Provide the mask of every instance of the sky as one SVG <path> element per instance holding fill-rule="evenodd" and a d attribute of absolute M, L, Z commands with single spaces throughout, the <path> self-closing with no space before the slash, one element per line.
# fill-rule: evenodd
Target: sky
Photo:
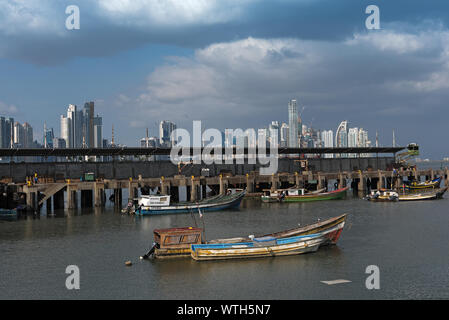
<path fill-rule="evenodd" d="M 288 122 L 287 106 L 289 99 L 297 99 L 304 124 L 319 129 L 336 129 L 342 120 L 348 120 L 350 127 L 364 128 L 373 142 L 377 130 L 381 146 L 391 145 L 393 129 L 398 145 L 414 142 L 421 146 L 421 156 L 436 159 L 449 157 L 447 128 L 449 120 L 449 2 L 444 0 L 370 0 L 164 0 L 69 0 L 0 0 L 0 115 L 13 117 L 20 122 L 28 122 L 34 127 L 35 139 L 41 140 L 44 122 L 60 134 L 60 114 L 66 114 L 69 103 L 82 107 L 86 101 L 95 101 L 96 112 L 103 117 L 103 136 L 110 139 L 113 124 L 116 143 L 136 146 L 148 127 L 151 135 L 158 135 L 157 124 L 162 120 L 170 120 L 191 132 L 193 120 L 201 120 L 204 128 L 263 128 L 273 120 Z M 377 5 L 380 12 L 380 30 L 368 30 L 365 25 L 367 5 Z M 80 30 L 67 30 L 65 7 L 75 4 L 80 10 Z"/>

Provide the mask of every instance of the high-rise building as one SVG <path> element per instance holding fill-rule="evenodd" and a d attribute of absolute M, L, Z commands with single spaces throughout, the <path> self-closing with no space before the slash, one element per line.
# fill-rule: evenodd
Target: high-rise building
<path fill-rule="evenodd" d="M 348 147 L 348 131 L 347 125 L 348 127 L 348 121 L 344 120 L 340 124 L 337 129 L 335 137 L 335 147 L 339 147 L 341 148 Z M 347 154 L 343 154 L 340 156 L 344 157 L 347 157 Z"/>
<path fill-rule="evenodd" d="M 280 146 L 283 147 L 287 147 L 288 145 L 288 144 L 289 126 L 285 123 L 282 123 L 280 130 Z"/>
<path fill-rule="evenodd" d="M 172 132 L 176 129 L 176 125 L 173 122 L 165 120 L 160 122 L 159 131 L 160 144 L 164 147 L 170 147 L 173 145 L 174 141 L 171 140 L 171 136 Z"/>
<path fill-rule="evenodd" d="M 347 147 L 348 145 L 348 136 L 347 127 L 348 123 L 345 119 L 345 121 L 342 121 L 337 129 L 335 137 L 335 143 L 336 147 Z"/>
<path fill-rule="evenodd" d="M 298 131 L 298 118 L 297 105 L 297 101 L 294 99 L 288 103 L 288 108 L 289 130 L 289 136 L 288 147 L 293 148 L 298 148 L 298 142 L 299 138 Z"/>
<path fill-rule="evenodd" d="M 265 128 L 260 128 L 262 129 L 258 129 L 257 136 L 258 146 L 267 146 L 268 138 L 268 130 Z"/>
<path fill-rule="evenodd" d="M 14 118 L 10 118 L 12 117 L 5 119 L 5 137 L 3 143 L 4 141 L 4 148 L 9 148 L 13 147 L 14 141 Z"/>
<path fill-rule="evenodd" d="M 13 138 L 14 146 L 17 147 L 24 148 L 25 146 L 24 142 L 25 140 L 25 134 L 23 126 L 18 122 L 16 122 L 18 121 L 14 122 L 14 133 Z"/>
<path fill-rule="evenodd" d="M 279 147 L 280 141 L 280 129 L 279 122 L 277 121 L 272 121 L 270 125 L 269 126 L 268 130 L 270 145 Z"/>
<path fill-rule="evenodd" d="M 97 116 L 93 118 L 93 145 L 89 145 L 89 147 L 100 148 L 104 147 L 103 146 L 102 126 L 102 117 L 101 117 L 97 115 Z"/>
<path fill-rule="evenodd" d="M 71 142 L 72 140 L 71 122 L 69 118 L 64 116 L 65 115 L 61 115 L 60 126 L 60 133 L 61 139 L 65 140 L 65 147 L 68 148 L 72 147 Z"/>
<path fill-rule="evenodd" d="M 95 112 L 94 103 L 92 100 L 91 102 L 87 102 L 84 104 L 83 117 L 82 125 L 83 127 L 83 135 L 85 143 L 88 147 L 93 147 L 96 145 L 101 145 L 101 143 L 95 142 L 95 119 L 96 117 L 94 116 Z"/>
<path fill-rule="evenodd" d="M 68 120 L 69 118 L 70 126 L 70 139 L 68 147 L 73 148 L 77 148 L 82 146 L 83 138 L 83 112 L 77 110 L 77 105 L 70 104 L 68 108 L 67 115 Z"/>
<path fill-rule="evenodd" d="M 347 146 L 350 147 L 359 147 L 359 139 L 358 141 L 359 135 L 359 129 L 357 128 L 349 128 L 347 138 Z M 357 154 L 349 154 L 349 157 L 353 158 L 357 156 Z"/>
<path fill-rule="evenodd" d="M 55 137 L 53 140 L 53 147 L 56 148 L 66 148 L 66 140 L 62 138 Z"/>
<path fill-rule="evenodd" d="M 29 123 L 25 122 L 23 125 L 24 133 L 24 147 L 27 148 L 32 148 L 34 145 L 33 129 L 31 125 Z"/>
<path fill-rule="evenodd" d="M 332 130 L 325 130 L 321 132 L 321 136 L 322 146 L 325 148 L 333 148 L 334 145 L 333 132 Z M 332 154 L 325 154 L 324 158 L 332 158 L 335 156 Z"/>

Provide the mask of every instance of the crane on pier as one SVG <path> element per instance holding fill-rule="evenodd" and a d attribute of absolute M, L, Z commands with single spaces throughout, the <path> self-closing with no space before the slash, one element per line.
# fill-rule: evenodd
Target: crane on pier
<path fill-rule="evenodd" d="M 418 144 L 414 143 L 410 143 L 407 147 L 407 151 L 402 152 L 396 155 L 396 163 L 398 167 L 406 169 L 409 169 L 413 167 L 411 164 L 406 161 L 408 161 L 415 157 L 419 155 L 419 148 Z"/>

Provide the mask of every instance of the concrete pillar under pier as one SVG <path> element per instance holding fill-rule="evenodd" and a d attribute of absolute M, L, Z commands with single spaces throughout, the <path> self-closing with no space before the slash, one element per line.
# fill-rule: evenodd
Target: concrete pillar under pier
<path fill-rule="evenodd" d="M 359 174 L 358 191 L 360 192 L 365 191 L 366 186 L 365 184 L 365 180 L 362 172 L 360 171 L 359 170 Z"/>
<path fill-rule="evenodd" d="M 105 205 L 104 198 L 105 200 L 105 194 L 104 185 L 99 185 L 96 183 L 95 182 L 94 193 L 94 203 L 95 207 L 101 207 Z M 130 199 L 131 197 L 131 192 L 130 194 Z"/>
<path fill-rule="evenodd" d="M 320 174 L 318 174 L 317 183 L 317 189 L 321 189 L 322 187 L 322 178 Z"/>
<path fill-rule="evenodd" d="M 219 189 L 219 194 L 221 195 L 225 194 L 225 191 L 223 178 L 221 174 L 220 173 L 219 180 L 219 184 L 220 188 Z"/>
<path fill-rule="evenodd" d="M 344 187 L 343 176 L 343 174 L 341 173 L 339 173 L 338 178 L 339 176 L 338 181 L 338 189 L 340 189 Z"/>
<path fill-rule="evenodd" d="M 114 189 L 114 206 L 117 207 L 121 208 L 122 206 L 122 190 L 121 188 L 118 188 Z"/>
<path fill-rule="evenodd" d="M 278 189 L 279 177 L 278 175 L 272 174 L 271 181 L 271 191 L 273 192 L 277 190 Z"/>
<path fill-rule="evenodd" d="M 382 174 L 380 170 L 378 170 L 378 176 L 377 189 L 379 189 L 383 188 L 383 178 Z"/>
<path fill-rule="evenodd" d="M 246 180 L 247 192 L 249 193 L 253 193 L 254 191 L 254 185 L 255 179 L 248 174 L 246 174 Z"/>
<path fill-rule="evenodd" d="M 191 182 L 191 188 L 190 201 L 195 201 L 199 200 L 199 189 L 200 185 L 199 181 L 194 179 L 194 177 L 192 177 Z"/>
<path fill-rule="evenodd" d="M 73 188 L 69 186 L 67 188 L 67 203 L 68 209 L 76 209 L 77 207 L 77 191 Z"/>

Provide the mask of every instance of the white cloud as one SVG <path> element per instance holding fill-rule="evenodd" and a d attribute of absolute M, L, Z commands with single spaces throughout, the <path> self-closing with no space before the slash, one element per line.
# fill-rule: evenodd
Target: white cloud
<path fill-rule="evenodd" d="M 13 115 L 18 113 L 18 109 L 15 105 L 9 104 L 3 103 L 5 102 L 0 101 L 0 111 L 2 114 L 9 115 Z"/>
<path fill-rule="evenodd" d="M 424 112 L 420 101 L 426 98 L 426 94 L 449 87 L 448 67 L 449 59 L 448 31 L 426 32 L 419 35 L 390 31 L 385 33 L 385 40 L 379 34 L 356 34 L 352 38 L 340 42 L 324 41 L 306 41 L 295 39 L 260 39 L 252 38 L 226 43 L 218 43 L 196 50 L 194 57 L 173 59 L 150 74 L 145 90 L 135 100 L 136 114 L 158 119 L 167 118 L 180 122 L 208 118 L 218 127 L 220 123 L 247 123 L 255 118 L 278 119 L 280 111 L 284 115 L 288 99 L 295 98 L 314 109 L 337 115 L 341 107 L 348 113 L 359 114 L 363 112 L 382 115 L 403 113 L 414 114 Z M 428 104 L 426 113 L 433 106 Z"/>
<path fill-rule="evenodd" d="M 24 1 L 22 0 L 12 0 L 8 1 L 0 1 L 0 33 L 9 36 L 26 33 L 29 34 L 52 33 L 61 35 L 64 30 L 64 24 L 59 25 L 58 22 L 65 20 L 64 10 L 59 13 L 59 20 L 57 9 L 45 1 L 31 0 Z"/>
<path fill-rule="evenodd" d="M 127 24 L 149 26 L 153 25 L 174 26 L 189 24 L 208 24 L 221 23 L 229 21 L 239 17 L 242 13 L 242 9 L 248 2 L 252 2 L 255 0 L 185 0 L 181 1 L 173 0 L 167 0 L 163 1 L 157 0 L 100 0 L 98 4 L 99 8 L 98 10 L 100 15 L 107 16 L 118 24 Z"/>

